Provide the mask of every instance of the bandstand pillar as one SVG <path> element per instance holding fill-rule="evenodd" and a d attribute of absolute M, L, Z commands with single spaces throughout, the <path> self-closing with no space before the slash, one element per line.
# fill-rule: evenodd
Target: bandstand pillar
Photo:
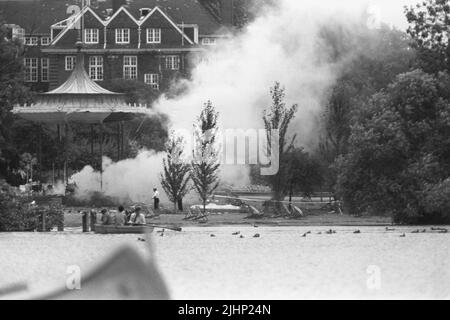
<path fill-rule="evenodd" d="M 103 150 L 104 132 L 104 125 L 102 121 L 100 124 L 100 184 L 101 192 L 103 189 L 103 161 L 102 163 L 103 157 Z"/>

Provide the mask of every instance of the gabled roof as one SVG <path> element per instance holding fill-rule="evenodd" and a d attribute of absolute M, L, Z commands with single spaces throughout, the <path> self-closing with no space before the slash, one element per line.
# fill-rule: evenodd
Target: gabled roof
<path fill-rule="evenodd" d="M 20 25 L 25 28 L 28 33 L 50 33 L 50 26 L 69 17 L 67 10 L 70 5 L 77 4 L 78 0 L 0 0 L 0 11 L 3 11 L 7 21 L 7 23 Z M 197 24 L 201 34 L 213 34 L 221 30 L 222 26 L 207 9 L 203 6 L 199 0 L 127 0 L 128 5 L 126 7 L 131 14 L 136 20 L 140 19 L 139 8 L 153 8 L 157 6 L 164 12 L 177 24 Z M 100 18 L 105 19 L 107 16 L 107 9 L 112 8 L 112 0 L 91 0 L 93 11 L 97 13 Z"/>
<path fill-rule="evenodd" d="M 132 15 L 129 12 L 123 5 L 122 7 L 121 7 L 107 20 L 105 24 L 106 26 L 110 24 L 121 12 L 124 12 L 132 21 L 136 23 L 136 25 L 139 25 L 139 21 Z"/>
<path fill-rule="evenodd" d="M 139 24 L 142 25 L 149 19 L 150 19 L 152 15 L 156 12 L 159 12 L 173 27 L 175 29 L 189 42 L 187 43 L 194 44 L 192 40 L 175 24 L 173 20 L 164 13 L 159 7 L 155 7 L 151 12 L 149 12 L 145 18 L 141 20 Z"/>
<path fill-rule="evenodd" d="M 65 28 L 63 31 L 62 30 L 54 40 L 53 38 L 52 44 L 56 44 L 68 31 L 74 27 L 76 23 L 80 20 L 83 15 L 89 12 L 90 13 L 103 25 L 107 24 L 89 7 L 85 7 L 83 10 L 82 9 Z"/>

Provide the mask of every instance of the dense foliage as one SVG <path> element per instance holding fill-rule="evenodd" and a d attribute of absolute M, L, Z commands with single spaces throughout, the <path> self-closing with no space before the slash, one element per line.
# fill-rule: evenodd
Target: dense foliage
<path fill-rule="evenodd" d="M 450 128 L 450 102 L 447 95 L 448 76 L 444 74 L 437 78 L 418 70 L 398 75 L 395 82 L 386 89 L 376 94 L 360 111 L 354 124 L 350 138 L 349 152 L 339 160 L 339 169 L 338 190 L 347 202 L 348 207 L 352 212 L 389 213 L 398 221 L 419 222 L 434 220 L 435 215 L 444 213 L 447 220 L 449 212 L 438 212 L 447 205 L 445 180 L 450 176 L 450 142 L 449 138 Z M 430 199 L 434 199 L 436 206 L 431 205 Z"/>
<path fill-rule="evenodd" d="M 37 230 L 41 231 L 48 231 L 58 226 L 62 223 L 63 215 L 62 211 L 56 206 L 50 205 L 42 206 L 30 205 L 30 199 L 18 196 L 14 188 L 11 187 L 3 181 L 0 180 L 0 232 L 9 231 L 32 231 Z M 45 223 L 44 225 L 42 219 L 45 216 Z M 42 229 L 45 224 L 45 229 L 45 230 Z"/>

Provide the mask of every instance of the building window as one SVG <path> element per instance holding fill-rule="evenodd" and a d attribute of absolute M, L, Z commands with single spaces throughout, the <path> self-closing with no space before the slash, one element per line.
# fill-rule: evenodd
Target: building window
<path fill-rule="evenodd" d="M 120 29 L 115 29 L 116 43 L 119 44 L 126 44 L 130 43 L 130 29 L 118 28 Z"/>
<path fill-rule="evenodd" d="M 166 68 L 166 69 L 173 70 L 179 70 L 180 66 L 180 60 L 179 56 L 175 55 L 171 55 L 173 56 L 166 56 L 165 60 Z"/>
<path fill-rule="evenodd" d="M 37 82 L 38 80 L 38 58 L 24 58 L 25 74 L 25 82 Z"/>
<path fill-rule="evenodd" d="M 149 28 L 151 29 L 147 29 L 147 43 L 161 43 L 161 29 L 159 28 Z"/>
<path fill-rule="evenodd" d="M 144 77 L 144 82 L 149 85 L 150 85 L 150 87 L 154 89 L 159 90 L 159 74 L 145 74 Z"/>
<path fill-rule="evenodd" d="M 92 80 L 97 81 L 102 81 L 103 79 L 103 57 L 101 56 L 91 56 L 89 59 L 89 75 Z"/>
<path fill-rule="evenodd" d="M 97 29 L 85 29 L 85 43 L 88 44 L 98 44 L 99 42 L 99 30 Z"/>
<path fill-rule="evenodd" d="M 18 26 L 14 26 L 12 30 L 12 38 L 13 40 L 17 40 L 23 43 L 25 38 L 25 30 L 22 28 Z"/>
<path fill-rule="evenodd" d="M 48 82 L 49 80 L 49 68 L 50 62 L 49 58 L 41 58 L 41 81 L 44 82 Z"/>
<path fill-rule="evenodd" d="M 202 41 L 202 45 L 216 45 L 217 43 L 216 44 L 216 39 L 214 38 L 203 38 Z"/>
<path fill-rule="evenodd" d="M 38 37 L 31 37 L 27 36 L 26 38 L 25 36 L 25 45 L 30 46 L 37 46 L 38 44 Z"/>
<path fill-rule="evenodd" d="M 42 37 L 41 40 L 41 46 L 46 46 L 50 45 L 51 42 L 51 38 L 49 37 Z"/>
<path fill-rule="evenodd" d="M 125 80 L 133 80 L 137 79 L 137 56 L 124 56 L 123 71 L 123 76 Z"/>
<path fill-rule="evenodd" d="M 76 56 L 66 56 L 65 59 L 65 70 L 68 71 L 69 71 L 73 70 L 76 63 Z"/>

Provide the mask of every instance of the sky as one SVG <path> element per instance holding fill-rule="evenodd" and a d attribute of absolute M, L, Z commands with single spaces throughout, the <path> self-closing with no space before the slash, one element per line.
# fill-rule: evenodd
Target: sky
<path fill-rule="evenodd" d="M 403 7 L 406 5 L 408 6 L 417 4 L 423 0 L 372 0 L 368 1 L 374 9 L 374 11 L 379 13 L 380 20 L 384 22 L 394 26 L 404 31 L 407 27 L 407 24 L 404 13 Z M 363 2 L 360 0 L 343 0 L 358 3 Z"/>

